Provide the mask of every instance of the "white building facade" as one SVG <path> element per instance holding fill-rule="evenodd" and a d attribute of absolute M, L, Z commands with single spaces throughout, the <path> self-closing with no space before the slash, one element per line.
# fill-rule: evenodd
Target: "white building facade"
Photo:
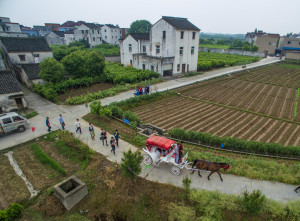
<path fill-rule="evenodd" d="M 74 36 L 74 40 L 77 41 L 83 39 L 88 41 L 90 45 L 90 47 L 93 47 L 97 45 L 102 44 L 101 29 L 99 26 L 93 23 L 85 23 L 81 25 L 73 30 Z M 68 37 L 71 38 L 72 36 L 71 37 L 70 33 Z M 70 40 L 67 41 L 70 43 Z"/>
<path fill-rule="evenodd" d="M 119 41 L 122 37 L 122 31 L 117 24 L 116 26 L 109 24 L 104 24 L 106 25 L 101 25 L 101 32 L 103 41 L 104 41 L 109 44 L 119 44 Z"/>
<path fill-rule="evenodd" d="M 159 21 L 152 26 L 147 38 L 146 34 L 130 34 L 121 43 L 121 62 L 125 65 L 131 65 L 139 69 L 145 69 L 157 72 L 164 76 L 197 71 L 198 50 L 199 40 L 199 33 L 200 29 L 195 26 L 185 18 L 166 17 L 164 16 Z"/>

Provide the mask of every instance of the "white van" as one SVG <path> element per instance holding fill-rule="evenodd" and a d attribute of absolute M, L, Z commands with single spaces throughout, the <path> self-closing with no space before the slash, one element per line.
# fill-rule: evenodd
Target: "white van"
<path fill-rule="evenodd" d="M 12 112 L 8 113 L 0 114 L 0 134 L 7 133 L 13 131 L 24 132 L 29 126 L 29 122 L 25 117 L 21 116 L 14 112 Z"/>

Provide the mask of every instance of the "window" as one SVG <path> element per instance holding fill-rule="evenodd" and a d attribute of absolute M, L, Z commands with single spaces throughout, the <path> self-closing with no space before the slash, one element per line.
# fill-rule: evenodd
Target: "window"
<path fill-rule="evenodd" d="M 191 53 L 193 56 L 194 52 L 194 47 L 195 46 L 191 47 Z"/>
<path fill-rule="evenodd" d="M 84 31 L 87 33 L 85 34 L 88 34 L 88 30 Z"/>
<path fill-rule="evenodd" d="M 288 44 L 291 44 L 291 41 L 288 41 Z"/>
<path fill-rule="evenodd" d="M 2 27 L 2 28 L 5 33 L 5 27 Z"/>
<path fill-rule="evenodd" d="M 100 31 L 98 29 L 98 34 L 100 34 Z"/>
<path fill-rule="evenodd" d="M 105 39 L 107 39 L 107 36 L 105 36 Z"/>
<path fill-rule="evenodd" d="M 132 46 L 133 45 L 129 44 L 129 52 L 133 51 L 132 50 Z"/>
<path fill-rule="evenodd" d="M 89 38 L 88 38 L 85 40 L 89 41 Z"/>
<path fill-rule="evenodd" d="M 177 71 L 180 71 L 180 64 L 178 64 L 177 67 Z"/>
<path fill-rule="evenodd" d="M 113 35 L 112 38 L 113 40 Z"/>
<path fill-rule="evenodd" d="M 13 116 L 12 118 L 14 122 L 20 121 L 24 120 L 24 119 L 18 116 Z"/>
<path fill-rule="evenodd" d="M 147 52 L 146 51 L 146 46 L 143 46 L 143 53 Z"/>
<path fill-rule="evenodd" d="M 19 55 L 20 61 L 25 61 L 26 59 L 25 60 L 25 55 Z"/>
<path fill-rule="evenodd" d="M 34 57 L 39 57 L 39 54 L 33 54 Z"/>
<path fill-rule="evenodd" d="M 145 64 L 142 64 L 143 70 L 145 70 Z"/>
<path fill-rule="evenodd" d="M 183 47 L 180 47 L 180 53 L 178 54 L 183 55 Z"/>
<path fill-rule="evenodd" d="M 160 46 L 158 45 L 156 45 L 156 54 L 159 54 L 160 52 Z"/>
<path fill-rule="evenodd" d="M 84 34 L 84 30 L 82 30 L 82 34 Z"/>
<path fill-rule="evenodd" d="M 103 30 L 106 32 L 106 29 Z"/>
<path fill-rule="evenodd" d="M 163 31 L 163 38 L 165 41 L 166 37 L 166 31 Z"/>
<path fill-rule="evenodd" d="M 131 59 L 130 61 L 130 65 L 134 64 L 133 63 Z"/>
<path fill-rule="evenodd" d="M 121 31 L 120 29 L 120 33 L 123 33 Z"/>
<path fill-rule="evenodd" d="M 192 39 L 195 39 L 196 32 L 193 32 Z"/>
<path fill-rule="evenodd" d="M 2 119 L 3 123 L 4 124 L 8 124 L 12 123 L 11 117 L 10 119 L 9 117 L 7 118 Z"/>
<path fill-rule="evenodd" d="M 95 37 L 93 37 L 93 41 L 95 41 Z"/>
<path fill-rule="evenodd" d="M 185 38 L 184 37 L 184 31 L 181 31 L 181 39 Z"/>
<path fill-rule="evenodd" d="M 187 72 L 189 72 L 189 64 L 187 64 Z"/>
<path fill-rule="evenodd" d="M 152 64 L 151 69 L 151 71 L 154 71 L 154 66 Z"/>

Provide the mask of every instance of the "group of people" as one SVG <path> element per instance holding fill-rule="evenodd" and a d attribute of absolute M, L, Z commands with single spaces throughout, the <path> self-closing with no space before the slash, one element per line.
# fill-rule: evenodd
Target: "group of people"
<path fill-rule="evenodd" d="M 140 85 L 139 84 L 136 91 L 136 95 L 140 95 L 149 94 L 150 92 L 150 86 L 148 83 L 144 88 Z"/>
<path fill-rule="evenodd" d="M 115 130 L 113 137 L 112 135 L 111 138 L 110 143 L 111 147 L 111 151 L 115 156 L 115 150 L 116 146 L 119 147 L 119 138 L 120 136 L 118 130 Z M 104 142 L 105 140 L 106 146 L 109 146 L 107 140 L 107 132 L 103 129 L 101 129 L 100 141 L 101 139 L 102 141 L 103 146 L 104 146 Z M 89 123 L 89 131 L 92 140 L 95 140 L 95 131 L 92 123 Z M 76 133 L 78 133 L 82 134 L 81 125 L 79 121 L 79 119 L 76 119 L 75 125 L 76 129 Z M 58 119 L 60 124 L 62 128 L 62 130 L 65 130 L 65 123 L 63 119 L 62 114 L 59 114 L 59 118 Z M 46 125 L 48 129 L 46 130 L 49 132 L 51 132 L 51 126 L 50 122 L 49 117 L 46 117 Z"/>
<path fill-rule="evenodd" d="M 174 154 L 175 152 L 175 163 L 179 164 L 180 162 L 181 164 L 183 153 L 183 143 L 182 141 L 178 144 L 173 144 L 171 148 L 167 150 L 162 149 L 158 148 L 157 149 L 160 153 L 160 155 L 164 157 L 166 156 L 175 149 Z"/>

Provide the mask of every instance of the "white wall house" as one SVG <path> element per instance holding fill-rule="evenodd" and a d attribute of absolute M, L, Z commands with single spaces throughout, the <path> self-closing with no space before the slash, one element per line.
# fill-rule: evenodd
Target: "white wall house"
<path fill-rule="evenodd" d="M 90 47 L 93 47 L 102 43 L 101 30 L 101 28 L 97 25 L 93 23 L 86 23 L 82 24 L 73 30 L 74 34 L 75 41 L 78 41 L 82 39 L 89 41 Z"/>
<path fill-rule="evenodd" d="M 19 23 L 12 23 L 9 18 L 5 17 L 0 17 L 0 37 L 28 37 L 28 34 L 24 33 L 22 33 Z"/>
<path fill-rule="evenodd" d="M 129 34 L 121 43 L 121 62 L 125 65 L 132 65 L 137 68 L 151 70 L 159 73 L 163 76 L 197 71 L 198 50 L 199 40 L 199 33 L 200 29 L 195 26 L 185 18 L 179 18 L 162 16 L 162 18 L 151 27 L 150 34 L 146 37 L 147 34 Z"/>
<path fill-rule="evenodd" d="M 119 41 L 122 37 L 122 31 L 117 24 L 116 26 L 115 26 L 111 24 L 104 24 L 106 25 L 101 25 L 101 32 L 103 41 L 104 41 L 109 44 L 119 44 Z"/>
<path fill-rule="evenodd" d="M 45 36 L 45 38 L 48 44 L 51 45 L 64 45 L 65 43 L 65 39 L 64 32 L 60 31 L 53 31 L 51 32 Z"/>

